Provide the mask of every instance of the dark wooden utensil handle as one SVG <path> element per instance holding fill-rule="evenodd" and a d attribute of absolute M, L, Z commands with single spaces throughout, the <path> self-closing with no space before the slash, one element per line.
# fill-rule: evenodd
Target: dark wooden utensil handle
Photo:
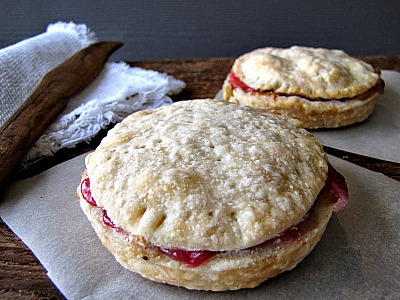
<path fill-rule="evenodd" d="M 46 74 L 32 94 L 23 104 L 4 124 L 0 130 L 0 165 L 2 169 L 0 173 L 0 189 L 2 189 L 15 168 L 18 166 L 29 150 L 46 129 L 56 117 L 65 107 L 69 99 L 85 88 L 100 72 L 103 68 L 109 57 L 113 52 L 122 46 L 121 42 L 100 42 L 91 45 L 79 51 L 64 62 Z"/>

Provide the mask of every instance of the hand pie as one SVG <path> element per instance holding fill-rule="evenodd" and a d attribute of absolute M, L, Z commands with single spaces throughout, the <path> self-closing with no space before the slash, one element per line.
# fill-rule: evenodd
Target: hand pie
<path fill-rule="evenodd" d="M 274 110 L 284 115 L 300 120 L 305 128 L 313 129 L 318 128 L 334 128 L 348 125 L 363 121 L 369 117 L 373 111 L 375 103 L 375 96 L 379 93 L 383 93 L 384 83 L 380 76 L 380 72 L 367 63 L 349 56 L 341 50 L 333 50 L 295 46 L 287 49 L 273 48 L 261 48 L 243 55 L 235 60 L 230 72 L 223 84 L 223 95 L 224 99 L 232 102 Z"/>
<path fill-rule="evenodd" d="M 193 289 L 220 291 L 255 287 L 268 278 L 295 267 L 315 246 L 326 228 L 333 211 L 343 207 L 347 200 L 347 188 L 344 178 L 330 165 L 321 145 L 310 133 L 298 126 L 298 121 L 273 113 L 242 105 L 209 99 L 177 102 L 169 106 L 134 113 L 110 130 L 97 149 L 86 157 L 86 167 L 77 190 L 82 208 L 103 244 L 124 267 L 152 280 Z"/>

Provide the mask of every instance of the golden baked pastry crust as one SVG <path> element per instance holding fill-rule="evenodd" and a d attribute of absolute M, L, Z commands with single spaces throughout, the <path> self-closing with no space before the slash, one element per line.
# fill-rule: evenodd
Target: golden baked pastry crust
<path fill-rule="evenodd" d="M 246 106 L 208 99 L 179 102 L 169 106 L 133 114 L 112 129 L 97 149 L 86 157 L 87 172 L 92 183 L 92 194 L 99 207 L 104 208 L 114 223 L 133 235 L 140 236 L 156 246 L 179 248 L 187 250 L 213 250 L 217 251 L 242 249 L 259 244 L 299 221 L 310 208 L 325 183 L 328 166 L 327 159 L 322 147 L 312 135 L 303 129 L 297 127 L 297 123 L 281 116 Z"/>
<path fill-rule="evenodd" d="M 288 242 L 266 245 L 256 248 L 240 251 L 232 251 L 218 254 L 196 268 L 190 268 L 179 262 L 175 261 L 141 238 L 129 234 L 125 231 L 118 231 L 104 224 L 102 218 L 103 212 L 101 208 L 90 205 L 83 199 L 79 186 L 77 192 L 79 196 L 81 206 L 103 244 L 115 257 L 120 264 L 130 270 L 140 274 L 144 277 L 158 282 L 181 286 L 191 289 L 219 291 L 256 287 L 265 280 L 285 271 L 293 268 L 306 256 L 311 252 L 320 239 L 332 215 L 332 208 L 334 204 L 328 193 L 321 193 L 310 211 L 307 219 L 298 226 L 301 235 L 300 239 Z M 86 178 L 85 174 L 82 179 Z"/>
<path fill-rule="evenodd" d="M 264 48 L 258 49 L 243 55 L 236 60 L 232 68 L 235 74 L 243 82 L 254 89 L 264 91 L 271 91 L 282 94 L 302 96 L 311 99 L 321 98 L 326 99 L 333 99 L 350 98 L 363 93 L 375 85 L 379 81 L 379 76 L 370 65 L 360 60 L 354 58 L 339 50 L 293 46 L 293 47 L 285 49 L 277 48 Z"/>
<path fill-rule="evenodd" d="M 232 67 L 232 71 L 239 80 L 254 90 L 254 92 L 246 92 L 239 88 L 232 88 L 228 76 L 223 85 L 223 99 L 232 102 L 274 110 L 279 113 L 296 119 L 302 122 L 304 128 L 312 129 L 341 127 L 364 121 L 372 114 L 374 108 L 376 94 L 383 92 L 384 84 L 378 71 L 374 70 L 371 65 L 350 56 L 340 50 L 334 50 L 293 46 L 287 49 L 275 48 L 267 48 L 257 49 L 236 59 Z"/>
<path fill-rule="evenodd" d="M 349 125 L 364 121 L 373 113 L 376 100 L 376 94 L 364 100 L 355 100 L 338 101 L 334 100 L 330 101 L 313 101 L 297 96 L 286 96 L 273 94 L 253 93 L 248 93 L 238 88 L 234 90 L 226 79 L 223 86 L 223 97 L 230 102 L 263 108 L 273 110 L 283 115 L 299 120 L 304 128 L 312 129 L 325 128 L 335 128 Z"/>

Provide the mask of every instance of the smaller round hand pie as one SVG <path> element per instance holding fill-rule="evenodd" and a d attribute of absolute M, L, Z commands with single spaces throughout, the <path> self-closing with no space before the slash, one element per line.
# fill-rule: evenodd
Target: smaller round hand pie
<path fill-rule="evenodd" d="M 276 48 L 261 48 L 245 54 L 236 59 L 229 74 L 223 84 L 223 95 L 224 99 L 232 102 L 274 110 L 279 113 L 300 120 L 304 128 L 334 128 L 348 125 L 363 121 L 371 115 L 374 109 L 376 95 L 384 91 L 384 83 L 380 76 L 380 72 L 367 63 L 352 57 L 340 50 L 334 50 L 294 46 L 286 49 Z"/>

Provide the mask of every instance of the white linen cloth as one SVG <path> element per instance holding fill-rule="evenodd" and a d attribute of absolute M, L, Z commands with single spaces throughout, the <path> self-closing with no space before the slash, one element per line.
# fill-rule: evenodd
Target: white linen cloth
<path fill-rule="evenodd" d="M 172 103 L 170 95 L 179 93 L 185 86 L 184 82 L 176 79 L 171 76 L 154 71 L 131 67 L 125 63 L 108 62 L 97 78 L 83 91 L 70 100 L 66 108 L 35 144 L 25 158 L 24 163 L 44 156 L 48 156 L 65 147 L 72 147 L 83 141 L 88 141 L 109 124 L 119 122 L 128 115 L 138 110 L 157 107 Z M 7 119 L 15 112 L 34 90 L 45 74 L 81 49 L 97 41 L 96 35 L 84 24 L 57 22 L 48 26 L 46 32 L 0 50 L 0 125 L 4 124 Z"/>

